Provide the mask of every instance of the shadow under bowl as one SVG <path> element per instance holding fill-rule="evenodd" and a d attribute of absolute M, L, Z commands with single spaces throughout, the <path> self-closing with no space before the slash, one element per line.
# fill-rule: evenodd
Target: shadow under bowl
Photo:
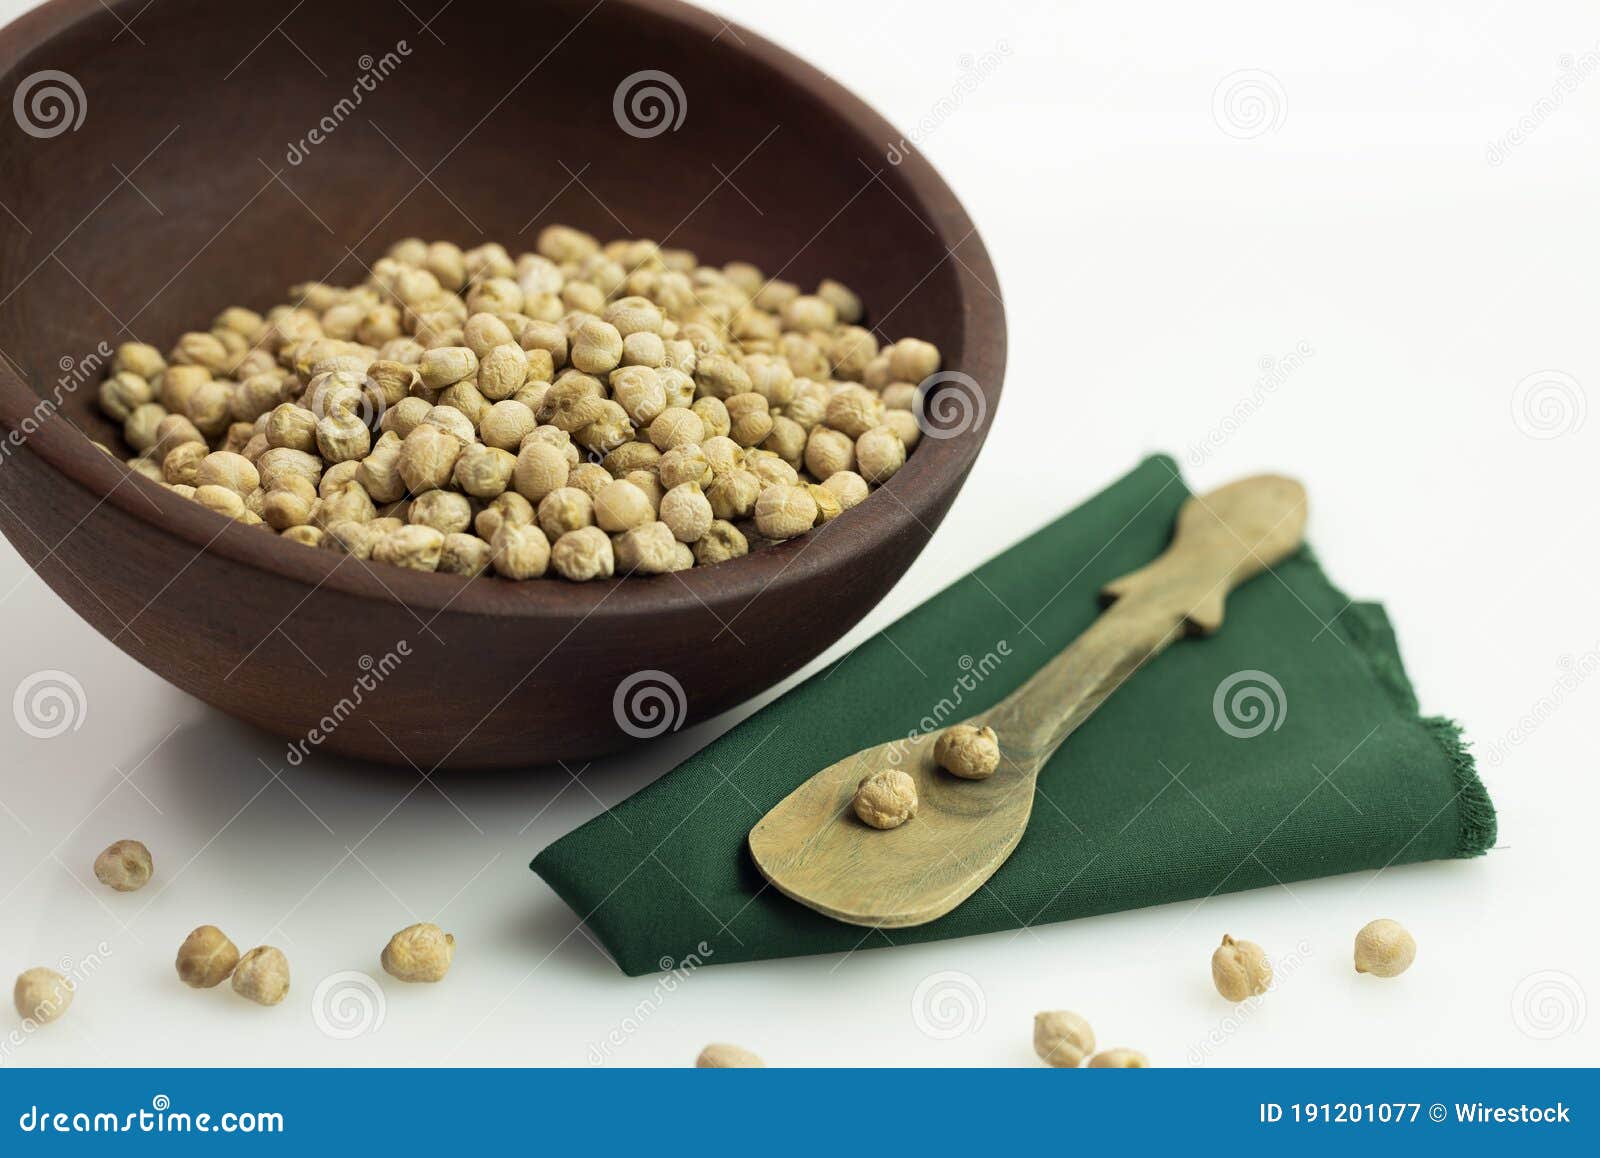
<path fill-rule="evenodd" d="M 729 708 L 800 668 L 875 607 L 925 545 L 971 468 L 999 399 L 1005 356 L 1004 314 L 989 258 L 970 220 L 939 176 L 881 117 L 824 75 L 755 35 L 674 0 L 579 0 L 448 6 L 428 28 L 393 0 L 348 0 L 281 13 L 279 6 L 53 0 L 0 31 L 0 75 L 20 100 L 4 123 L 0 199 L 17 220 L 0 233 L 0 527 L 49 587 L 116 645 L 170 682 L 222 710 L 309 748 L 422 768 L 516 766 L 588 758 Z M 857 290 L 883 340 L 916 334 L 940 345 L 949 377 L 929 398 L 961 416 L 947 437 L 924 437 L 904 468 L 860 507 L 804 537 L 681 574 L 574 585 L 415 573 L 303 547 L 228 521 L 133 474 L 91 443 L 121 448 L 120 431 L 97 412 L 93 397 L 115 343 L 138 338 L 163 348 L 231 304 L 265 309 L 301 280 L 354 284 L 390 243 L 410 235 L 530 249 L 539 228 L 552 221 L 689 248 L 714 264 L 741 258 L 805 287 L 832 276 Z"/>

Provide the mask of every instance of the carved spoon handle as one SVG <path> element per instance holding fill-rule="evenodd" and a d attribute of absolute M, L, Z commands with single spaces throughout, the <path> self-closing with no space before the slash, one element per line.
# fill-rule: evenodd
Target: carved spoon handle
<path fill-rule="evenodd" d="M 1134 672 L 1186 631 L 1210 634 L 1223 623 L 1225 598 L 1235 587 L 1293 554 L 1300 547 L 1306 520 L 1306 494 L 1299 482 L 1279 476 L 1263 475 L 1234 482 L 1206 495 L 1191 497 L 1180 510 L 1172 543 L 1157 560 L 1108 584 L 1102 594 L 1116 602 L 1080 637 L 983 718 L 998 732 L 1008 757 L 1023 767 L 1039 768 L 1074 729 Z"/>

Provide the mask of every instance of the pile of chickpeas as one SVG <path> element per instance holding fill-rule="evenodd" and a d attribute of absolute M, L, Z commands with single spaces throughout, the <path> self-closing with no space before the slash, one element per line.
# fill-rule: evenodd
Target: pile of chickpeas
<path fill-rule="evenodd" d="M 418 570 L 529 579 L 553 573 L 569 580 L 666 573 L 743 556 L 755 541 L 795 539 L 855 506 L 898 471 L 919 441 L 918 386 L 941 368 L 938 348 L 914 337 L 881 346 L 854 291 L 827 279 L 810 294 L 743 261 L 717 267 L 649 240 L 600 241 L 577 229 L 552 224 L 518 257 L 494 242 L 466 250 L 448 242 L 400 241 L 352 288 L 310 282 L 290 289 L 292 301 L 264 313 L 229 307 L 204 331 L 185 333 L 165 356 L 147 343 L 122 344 L 99 391 L 100 407 L 123 428 L 133 470 L 226 516 L 301 544 Z"/>

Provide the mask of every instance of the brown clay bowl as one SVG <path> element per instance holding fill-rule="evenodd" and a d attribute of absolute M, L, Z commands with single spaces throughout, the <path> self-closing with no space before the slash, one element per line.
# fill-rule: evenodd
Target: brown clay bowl
<path fill-rule="evenodd" d="M 431 8 L 368 0 L 291 7 L 192 0 L 53 0 L 0 31 L 5 95 L 46 69 L 67 73 L 82 93 L 83 120 L 55 118 L 31 87 L 20 115 L 1 118 L 0 200 L 15 220 L 0 220 L 0 526 L 26 560 L 68 604 L 126 652 L 191 695 L 294 742 L 318 729 L 320 749 L 422 768 L 533 765 L 596 755 L 736 705 L 811 660 L 877 604 L 926 543 L 974 463 L 989 422 L 922 443 L 890 485 L 826 528 L 727 564 L 664 577 L 597 582 L 469 580 L 360 563 L 229 522 L 130 473 L 90 441 L 120 447 L 119 433 L 93 406 L 106 343 L 142 339 L 163 348 L 229 304 L 269 307 L 295 282 L 316 278 L 348 284 L 394 240 L 410 235 L 529 248 L 540 225 L 565 221 L 608 236 L 651 236 L 718 262 L 741 258 L 809 287 L 829 275 L 857 289 L 884 337 L 925 336 L 980 390 L 988 418 L 998 404 L 1005 354 L 1004 314 L 989 257 L 966 214 L 938 175 L 881 117 L 826 76 L 753 34 L 674 0 L 584 0 L 452 5 L 424 29 Z M 625 78 L 649 69 L 669 72 L 683 92 L 681 124 L 647 137 L 622 131 L 613 104 Z M 653 682 L 667 687 L 659 719 L 637 704 L 625 728 L 615 706 L 620 688 L 638 699 Z M 391 51 L 401 62 L 368 90 L 358 83 Z"/>

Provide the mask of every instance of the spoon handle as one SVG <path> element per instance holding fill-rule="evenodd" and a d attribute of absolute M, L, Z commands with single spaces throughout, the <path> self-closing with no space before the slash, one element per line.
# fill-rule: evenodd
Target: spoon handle
<path fill-rule="evenodd" d="M 1075 728 L 1140 667 L 1184 633 L 1211 634 L 1222 625 L 1226 596 L 1238 585 L 1289 557 L 1300 547 L 1306 520 L 1306 493 L 1299 483 L 1281 476 L 1263 475 L 1234 482 L 1206 495 L 1191 497 L 1180 510 L 1173 540 L 1164 553 L 1148 565 L 1108 584 L 1101 594 L 1115 602 L 1088 630 L 983 718 L 1000 736 L 1003 751 L 1020 766 L 1038 769 Z"/>

